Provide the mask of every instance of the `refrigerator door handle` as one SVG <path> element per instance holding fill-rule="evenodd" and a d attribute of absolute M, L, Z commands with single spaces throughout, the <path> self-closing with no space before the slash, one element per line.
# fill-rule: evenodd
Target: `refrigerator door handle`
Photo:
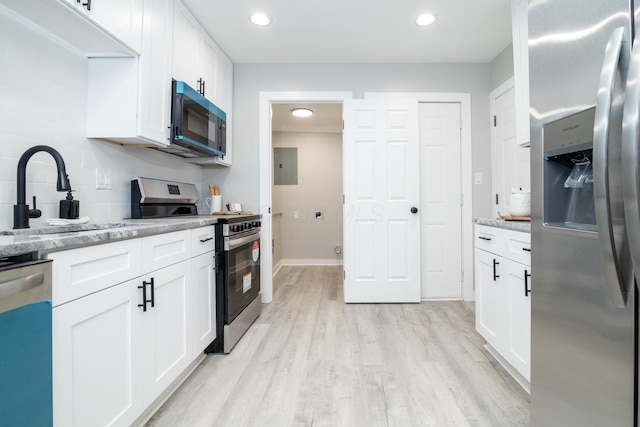
<path fill-rule="evenodd" d="M 631 56 L 626 87 L 626 96 L 624 104 L 622 139 L 622 182 L 625 218 L 627 234 L 629 242 L 631 255 L 636 277 L 640 279 L 640 151 L 640 147 L 637 142 L 640 135 L 640 40 L 635 40 Z"/>
<path fill-rule="evenodd" d="M 624 307 L 626 303 L 626 293 L 620 271 L 612 218 L 611 205 L 611 197 L 609 183 L 609 144 L 610 120 L 617 72 L 620 67 L 624 70 L 626 60 L 623 45 L 624 28 L 618 27 L 612 33 L 606 47 L 605 54 L 601 70 L 599 86 L 596 102 L 593 144 L 593 166 L 595 210 L 600 245 L 603 251 L 605 275 L 613 303 L 618 307 Z"/>

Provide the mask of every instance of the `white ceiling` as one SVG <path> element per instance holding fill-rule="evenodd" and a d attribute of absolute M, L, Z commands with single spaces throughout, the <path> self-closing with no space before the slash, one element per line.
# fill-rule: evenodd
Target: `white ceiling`
<path fill-rule="evenodd" d="M 234 63 L 489 63 L 511 42 L 510 0 L 230 0 L 184 0 L 187 6 Z M 271 16 L 272 23 L 265 27 L 257 27 L 250 22 L 249 15 L 259 11 Z M 424 12 L 432 12 L 438 20 L 430 27 L 418 27 L 415 23 L 416 16 Z"/>
<path fill-rule="evenodd" d="M 297 132 L 329 132 L 338 133 L 342 132 L 342 104 L 303 104 L 297 103 L 295 104 L 272 104 L 272 131 Z M 310 108 L 313 112 L 313 116 L 303 118 L 293 116 L 290 111 L 295 108 Z"/>

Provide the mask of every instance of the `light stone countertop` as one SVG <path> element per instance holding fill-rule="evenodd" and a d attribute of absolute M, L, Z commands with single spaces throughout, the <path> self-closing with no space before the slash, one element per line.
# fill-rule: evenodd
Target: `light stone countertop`
<path fill-rule="evenodd" d="M 36 252 L 40 254 L 100 244 L 152 235 L 202 227 L 215 224 L 218 220 L 216 216 L 188 216 L 176 218 L 131 219 L 74 225 L 56 226 L 48 226 L 19 230 L 0 230 L 0 256 L 9 256 L 32 252 Z"/>
<path fill-rule="evenodd" d="M 489 226 L 506 229 L 530 233 L 531 231 L 531 223 L 527 221 L 508 221 L 496 219 L 479 218 L 475 218 L 474 222 L 480 225 L 484 225 Z"/>

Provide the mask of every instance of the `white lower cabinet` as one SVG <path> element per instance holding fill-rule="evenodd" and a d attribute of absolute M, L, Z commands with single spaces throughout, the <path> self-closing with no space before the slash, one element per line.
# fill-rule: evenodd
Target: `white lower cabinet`
<path fill-rule="evenodd" d="M 137 306 L 141 299 L 137 286 L 138 280 L 120 284 L 60 306 L 53 309 L 53 401 L 55 426 L 128 426 L 143 412 L 142 363 L 142 344 L 141 311 Z"/>
<path fill-rule="evenodd" d="M 194 293 L 193 298 L 193 331 L 192 354 L 200 354 L 216 337 L 216 329 L 215 320 L 216 316 L 215 307 L 215 275 L 213 269 L 213 253 L 209 252 L 192 258 L 192 288 Z"/>
<path fill-rule="evenodd" d="M 178 376 L 193 361 L 190 357 L 192 325 L 191 320 L 191 274 L 190 261 L 184 261 L 149 274 L 145 279 L 145 283 L 149 283 L 148 288 L 153 289 L 152 296 L 147 290 L 147 296 L 151 304 L 147 303 L 147 311 L 142 313 L 141 319 L 143 348 L 142 355 L 143 386 L 144 406 L 151 404 Z"/>
<path fill-rule="evenodd" d="M 95 425 L 128 426 L 135 422 L 187 369 L 215 338 L 215 308 L 213 264 L 213 241 L 204 236 L 213 236 L 212 226 L 191 231 L 175 232 L 126 241 L 134 247 L 142 247 L 143 267 L 156 266 L 163 259 L 165 267 L 150 271 L 146 269 L 142 275 L 122 283 L 102 283 L 102 289 L 53 308 L 53 358 L 54 424 L 58 426 L 82 426 Z M 73 262 L 86 263 L 86 259 L 76 256 L 87 248 L 53 254 L 54 262 L 71 264 L 60 271 L 78 271 Z M 120 242 L 101 245 L 106 253 L 119 248 Z M 65 287 L 69 279 L 54 277 L 54 286 Z M 105 277 L 95 270 L 81 269 L 89 276 Z M 208 251 L 190 259 L 191 251 L 197 247 L 197 252 Z M 193 245 L 191 239 L 198 239 Z"/>
<path fill-rule="evenodd" d="M 475 226 L 475 275 L 476 297 L 476 329 L 486 340 L 491 350 L 501 357 L 501 362 L 508 363 L 507 369 L 511 372 L 515 371 L 528 383 L 530 379 L 531 278 L 530 257 L 530 233 L 521 232 L 480 225 Z"/>

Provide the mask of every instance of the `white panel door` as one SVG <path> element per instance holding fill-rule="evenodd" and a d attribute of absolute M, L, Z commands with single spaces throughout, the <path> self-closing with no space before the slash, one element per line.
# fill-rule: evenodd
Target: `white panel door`
<path fill-rule="evenodd" d="M 461 148 L 461 137 L 460 130 L 461 116 L 459 103 L 420 103 L 419 109 L 420 121 L 420 144 L 421 230 L 421 252 L 422 298 L 462 298 L 462 263 Z"/>
<path fill-rule="evenodd" d="M 343 160 L 345 201 L 344 212 L 344 263 L 345 271 L 344 294 L 345 302 L 420 302 L 420 213 L 417 209 L 420 205 L 419 182 L 418 101 L 396 100 L 346 100 L 343 109 L 344 125 L 343 142 L 344 156 Z M 416 208 L 416 213 L 412 213 L 412 208 Z"/>

